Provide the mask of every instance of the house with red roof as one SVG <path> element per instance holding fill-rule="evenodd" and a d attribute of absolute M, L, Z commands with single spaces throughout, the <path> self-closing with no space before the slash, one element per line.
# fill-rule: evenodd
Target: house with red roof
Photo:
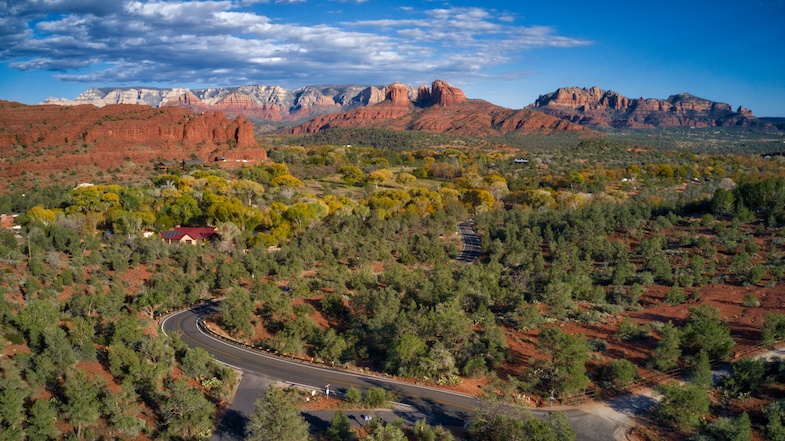
<path fill-rule="evenodd" d="M 195 245 L 214 238 L 217 234 L 217 229 L 213 227 L 176 227 L 176 228 L 162 232 L 161 237 L 166 243 L 178 243 L 193 244 Z"/>

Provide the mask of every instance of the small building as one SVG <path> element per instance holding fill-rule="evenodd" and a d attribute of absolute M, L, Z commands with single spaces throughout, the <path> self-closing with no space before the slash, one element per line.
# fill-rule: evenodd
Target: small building
<path fill-rule="evenodd" d="M 520 164 L 524 164 L 529 163 L 529 160 L 527 159 L 517 158 L 519 159 L 514 159 L 514 162 Z"/>
<path fill-rule="evenodd" d="M 199 159 L 192 159 L 190 160 L 185 160 L 182 162 L 182 166 L 184 169 L 195 168 L 200 168 L 205 166 L 205 162 L 203 160 Z"/>
<path fill-rule="evenodd" d="M 213 239 L 217 234 L 216 228 L 212 227 L 176 227 L 176 228 L 162 232 L 160 237 L 167 243 L 182 243 L 195 245 Z"/>
<path fill-rule="evenodd" d="M 161 161 L 156 164 L 155 168 L 160 171 L 167 171 L 177 165 L 174 161 Z"/>
<path fill-rule="evenodd" d="M 214 159 L 215 162 L 226 162 L 226 157 L 224 156 L 216 156 Z"/>

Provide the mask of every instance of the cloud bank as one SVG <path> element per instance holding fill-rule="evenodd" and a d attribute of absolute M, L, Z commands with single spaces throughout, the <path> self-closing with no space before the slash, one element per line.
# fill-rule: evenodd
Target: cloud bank
<path fill-rule="evenodd" d="M 0 60 L 19 70 L 43 70 L 56 72 L 57 77 L 66 81 L 112 84 L 188 84 L 223 85 L 260 84 L 380 83 L 394 80 L 489 76 L 491 72 L 517 61 L 526 50 L 545 47 L 571 47 L 585 45 L 590 42 L 558 35 L 553 28 L 541 26 L 517 26 L 511 14 L 483 8 L 398 9 L 395 19 L 332 21 L 320 24 L 298 24 L 275 17 L 276 3 L 297 4 L 305 10 L 312 6 L 301 1 L 149 1 L 101 0 L 0 0 Z"/>

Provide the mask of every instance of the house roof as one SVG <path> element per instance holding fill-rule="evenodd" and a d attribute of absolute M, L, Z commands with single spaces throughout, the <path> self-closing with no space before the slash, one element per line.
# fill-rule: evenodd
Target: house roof
<path fill-rule="evenodd" d="M 216 234 L 216 229 L 212 227 L 178 227 L 171 230 L 168 230 L 161 233 L 162 239 L 178 241 L 187 235 L 188 236 L 195 240 L 204 240 Z"/>

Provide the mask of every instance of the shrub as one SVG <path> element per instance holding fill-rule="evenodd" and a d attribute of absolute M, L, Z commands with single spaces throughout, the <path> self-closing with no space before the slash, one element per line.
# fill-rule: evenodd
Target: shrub
<path fill-rule="evenodd" d="M 360 391 L 356 388 L 352 386 L 346 391 L 345 395 L 345 399 L 347 403 L 352 404 L 359 404 L 362 400 L 362 395 Z"/>
<path fill-rule="evenodd" d="M 665 302 L 671 305 L 677 305 L 685 303 L 687 299 L 686 296 L 677 283 L 670 290 L 668 290 L 664 298 Z"/>
<path fill-rule="evenodd" d="M 624 359 L 615 359 L 605 366 L 602 371 L 602 376 L 605 381 L 611 383 L 615 389 L 619 389 L 623 388 L 635 381 L 637 377 L 637 366 L 628 360 Z"/>
<path fill-rule="evenodd" d="M 762 334 L 762 339 L 765 343 L 770 344 L 785 338 L 785 314 L 780 314 L 769 312 L 767 312 L 764 317 L 764 322 Z"/>
<path fill-rule="evenodd" d="M 756 296 L 750 293 L 746 294 L 742 303 L 744 307 L 752 307 L 756 308 L 760 306 L 760 302 Z"/>
<path fill-rule="evenodd" d="M 364 398 L 364 404 L 370 408 L 377 408 L 383 406 L 387 399 L 387 392 L 383 388 L 379 387 L 376 387 L 369 389 Z"/>
<path fill-rule="evenodd" d="M 711 401 L 705 388 L 688 383 L 681 385 L 674 383 L 661 385 L 659 389 L 663 397 L 654 410 L 653 415 L 656 420 L 665 425 L 678 430 L 692 431 L 700 425 L 704 415 L 708 414 Z"/>

